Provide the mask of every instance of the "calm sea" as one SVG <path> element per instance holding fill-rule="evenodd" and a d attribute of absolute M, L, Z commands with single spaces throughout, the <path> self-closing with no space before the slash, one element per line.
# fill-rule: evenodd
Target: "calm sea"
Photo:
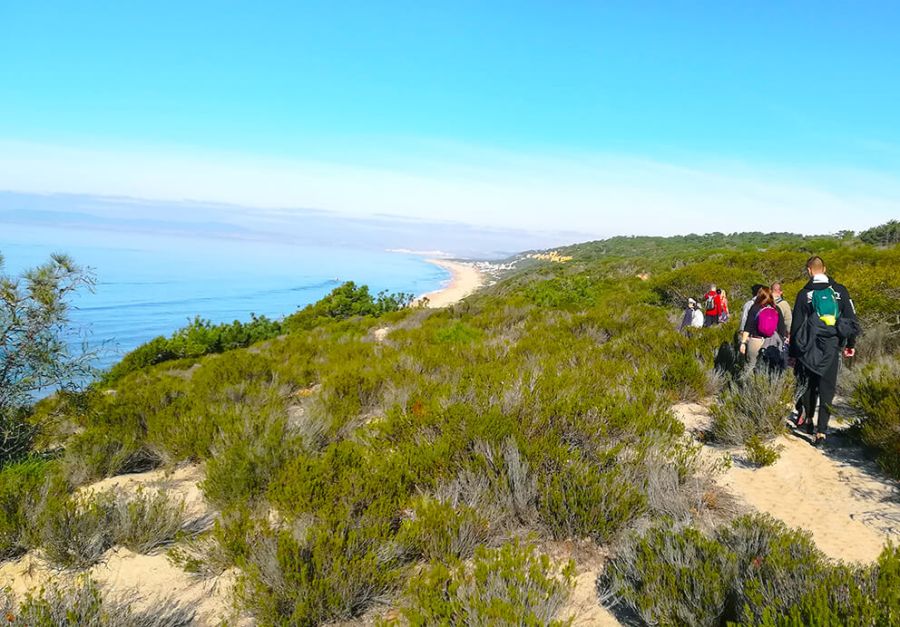
<path fill-rule="evenodd" d="M 168 335 L 198 315 L 218 323 L 249 319 L 252 313 L 278 318 L 317 300 L 348 279 L 369 286 L 374 294 L 381 290 L 409 292 L 419 295 L 439 288 L 449 273 L 413 255 L 331 246 L 297 246 L 268 242 L 145 234 L 0 224 L 0 253 L 5 258 L 4 271 L 8 274 L 45 262 L 51 252 L 67 252 L 78 264 L 92 268 L 98 282 L 93 293 L 84 292 L 74 298 L 73 322 L 93 346 L 103 346 L 97 365 L 106 368 L 128 351 L 159 335 Z"/>

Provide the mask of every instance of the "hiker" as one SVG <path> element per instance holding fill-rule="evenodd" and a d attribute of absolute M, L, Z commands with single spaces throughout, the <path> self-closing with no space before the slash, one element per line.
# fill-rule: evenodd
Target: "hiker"
<path fill-rule="evenodd" d="M 790 338 L 790 331 L 793 316 L 790 303 L 783 296 L 782 286 L 780 282 L 776 282 L 771 285 L 772 292 L 776 306 L 780 309 L 785 321 L 785 325 L 788 330 L 788 336 L 784 338 L 784 342 L 780 356 L 780 368 L 782 368 L 787 364 Z"/>
<path fill-rule="evenodd" d="M 825 442 L 840 363 L 840 355 L 850 358 L 855 354 L 855 340 L 860 331 L 854 305 L 846 288 L 828 277 L 825 264 L 821 257 L 813 256 L 807 261 L 807 270 L 810 280 L 797 295 L 792 314 L 789 353 L 795 364 L 798 385 L 801 392 L 797 407 L 797 425 L 806 425 L 807 432 L 814 435 L 813 445 L 818 446 Z M 814 426 L 813 419 L 818 403 L 818 422 Z"/>
<path fill-rule="evenodd" d="M 742 332 L 746 324 L 749 311 L 755 302 L 760 289 L 765 286 L 759 284 L 754 284 L 751 288 L 751 298 L 743 304 L 740 323 L 738 329 L 739 329 L 739 333 Z"/>
<path fill-rule="evenodd" d="M 721 305 L 721 297 L 717 289 L 715 284 L 711 284 L 709 291 L 704 295 L 705 309 L 704 327 L 709 327 L 719 324 L 719 316 L 722 310 Z"/>
<path fill-rule="evenodd" d="M 696 300 L 692 298 L 688 298 L 688 304 L 683 316 L 679 330 L 683 330 L 687 328 L 699 328 L 703 327 L 704 319 L 704 313 L 700 309 Z"/>
<path fill-rule="evenodd" d="M 775 303 L 771 290 L 764 286 L 759 286 L 756 298 L 749 309 L 744 326 L 741 331 L 740 353 L 745 356 L 747 369 L 751 371 L 755 368 L 760 351 L 773 346 L 780 353 L 783 338 L 787 336 L 788 332 L 783 315 Z"/>
<path fill-rule="evenodd" d="M 780 282 L 776 282 L 771 285 L 771 289 L 776 305 L 781 311 L 785 321 L 785 325 L 789 331 L 791 327 L 792 321 L 792 311 L 790 305 L 783 295 L 782 286 Z M 789 338 L 785 338 L 787 341 Z"/>
<path fill-rule="evenodd" d="M 721 310 L 719 316 L 719 323 L 726 323 L 729 319 L 730 315 L 729 314 L 728 301 L 726 292 L 722 289 L 717 289 L 717 293 L 719 294 L 720 298 L 721 306 Z"/>

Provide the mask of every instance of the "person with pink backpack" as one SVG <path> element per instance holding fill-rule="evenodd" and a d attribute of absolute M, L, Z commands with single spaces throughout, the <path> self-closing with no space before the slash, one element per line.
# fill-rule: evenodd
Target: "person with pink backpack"
<path fill-rule="evenodd" d="M 784 340 L 787 336 L 787 330 L 783 314 L 776 304 L 771 289 L 765 286 L 761 286 L 749 311 L 741 334 L 740 353 L 745 356 L 747 368 L 751 371 L 755 368 L 760 351 L 772 346 L 776 347 L 780 351 Z"/>

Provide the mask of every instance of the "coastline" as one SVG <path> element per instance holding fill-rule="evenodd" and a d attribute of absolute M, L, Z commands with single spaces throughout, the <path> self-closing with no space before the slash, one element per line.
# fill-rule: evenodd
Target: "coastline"
<path fill-rule="evenodd" d="M 485 275 L 471 263 L 430 258 L 425 260 L 451 272 L 450 281 L 442 288 L 419 296 L 417 302 L 427 297 L 428 301 L 427 306 L 431 308 L 439 308 L 449 306 L 458 302 L 475 291 L 485 283 Z"/>

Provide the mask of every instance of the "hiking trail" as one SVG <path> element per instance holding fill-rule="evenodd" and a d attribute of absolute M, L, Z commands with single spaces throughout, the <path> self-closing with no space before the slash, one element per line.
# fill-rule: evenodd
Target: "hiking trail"
<path fill-rule="evenodd" d="M 848 425 L 834 418 L 827 447 L 820 449 L 812 446 L 806 434 L 795 430 L 777 437 L 773 443 L 781 447 L 780 458 L 770 467 L 756 467 L 748 462 L 743 448 L 704 444 L 704 451 L 710 455 L 729 454 L 733 460 L 732 467 L 717 479 L 718 483 L 746 505 L 780 519 L 788 525 L 809 531 L 818 547 L 830 558 L 848 561 L 871 562 L 876 559 L 887 541 L 900 542 L 900 484 L 883 475 L 862 449 L 841 433 Z M 709 429 L 711 418 L 707 406 L 695 403 L 679 403 L 672 410 L 690 432 L 701 432 Z"/>

